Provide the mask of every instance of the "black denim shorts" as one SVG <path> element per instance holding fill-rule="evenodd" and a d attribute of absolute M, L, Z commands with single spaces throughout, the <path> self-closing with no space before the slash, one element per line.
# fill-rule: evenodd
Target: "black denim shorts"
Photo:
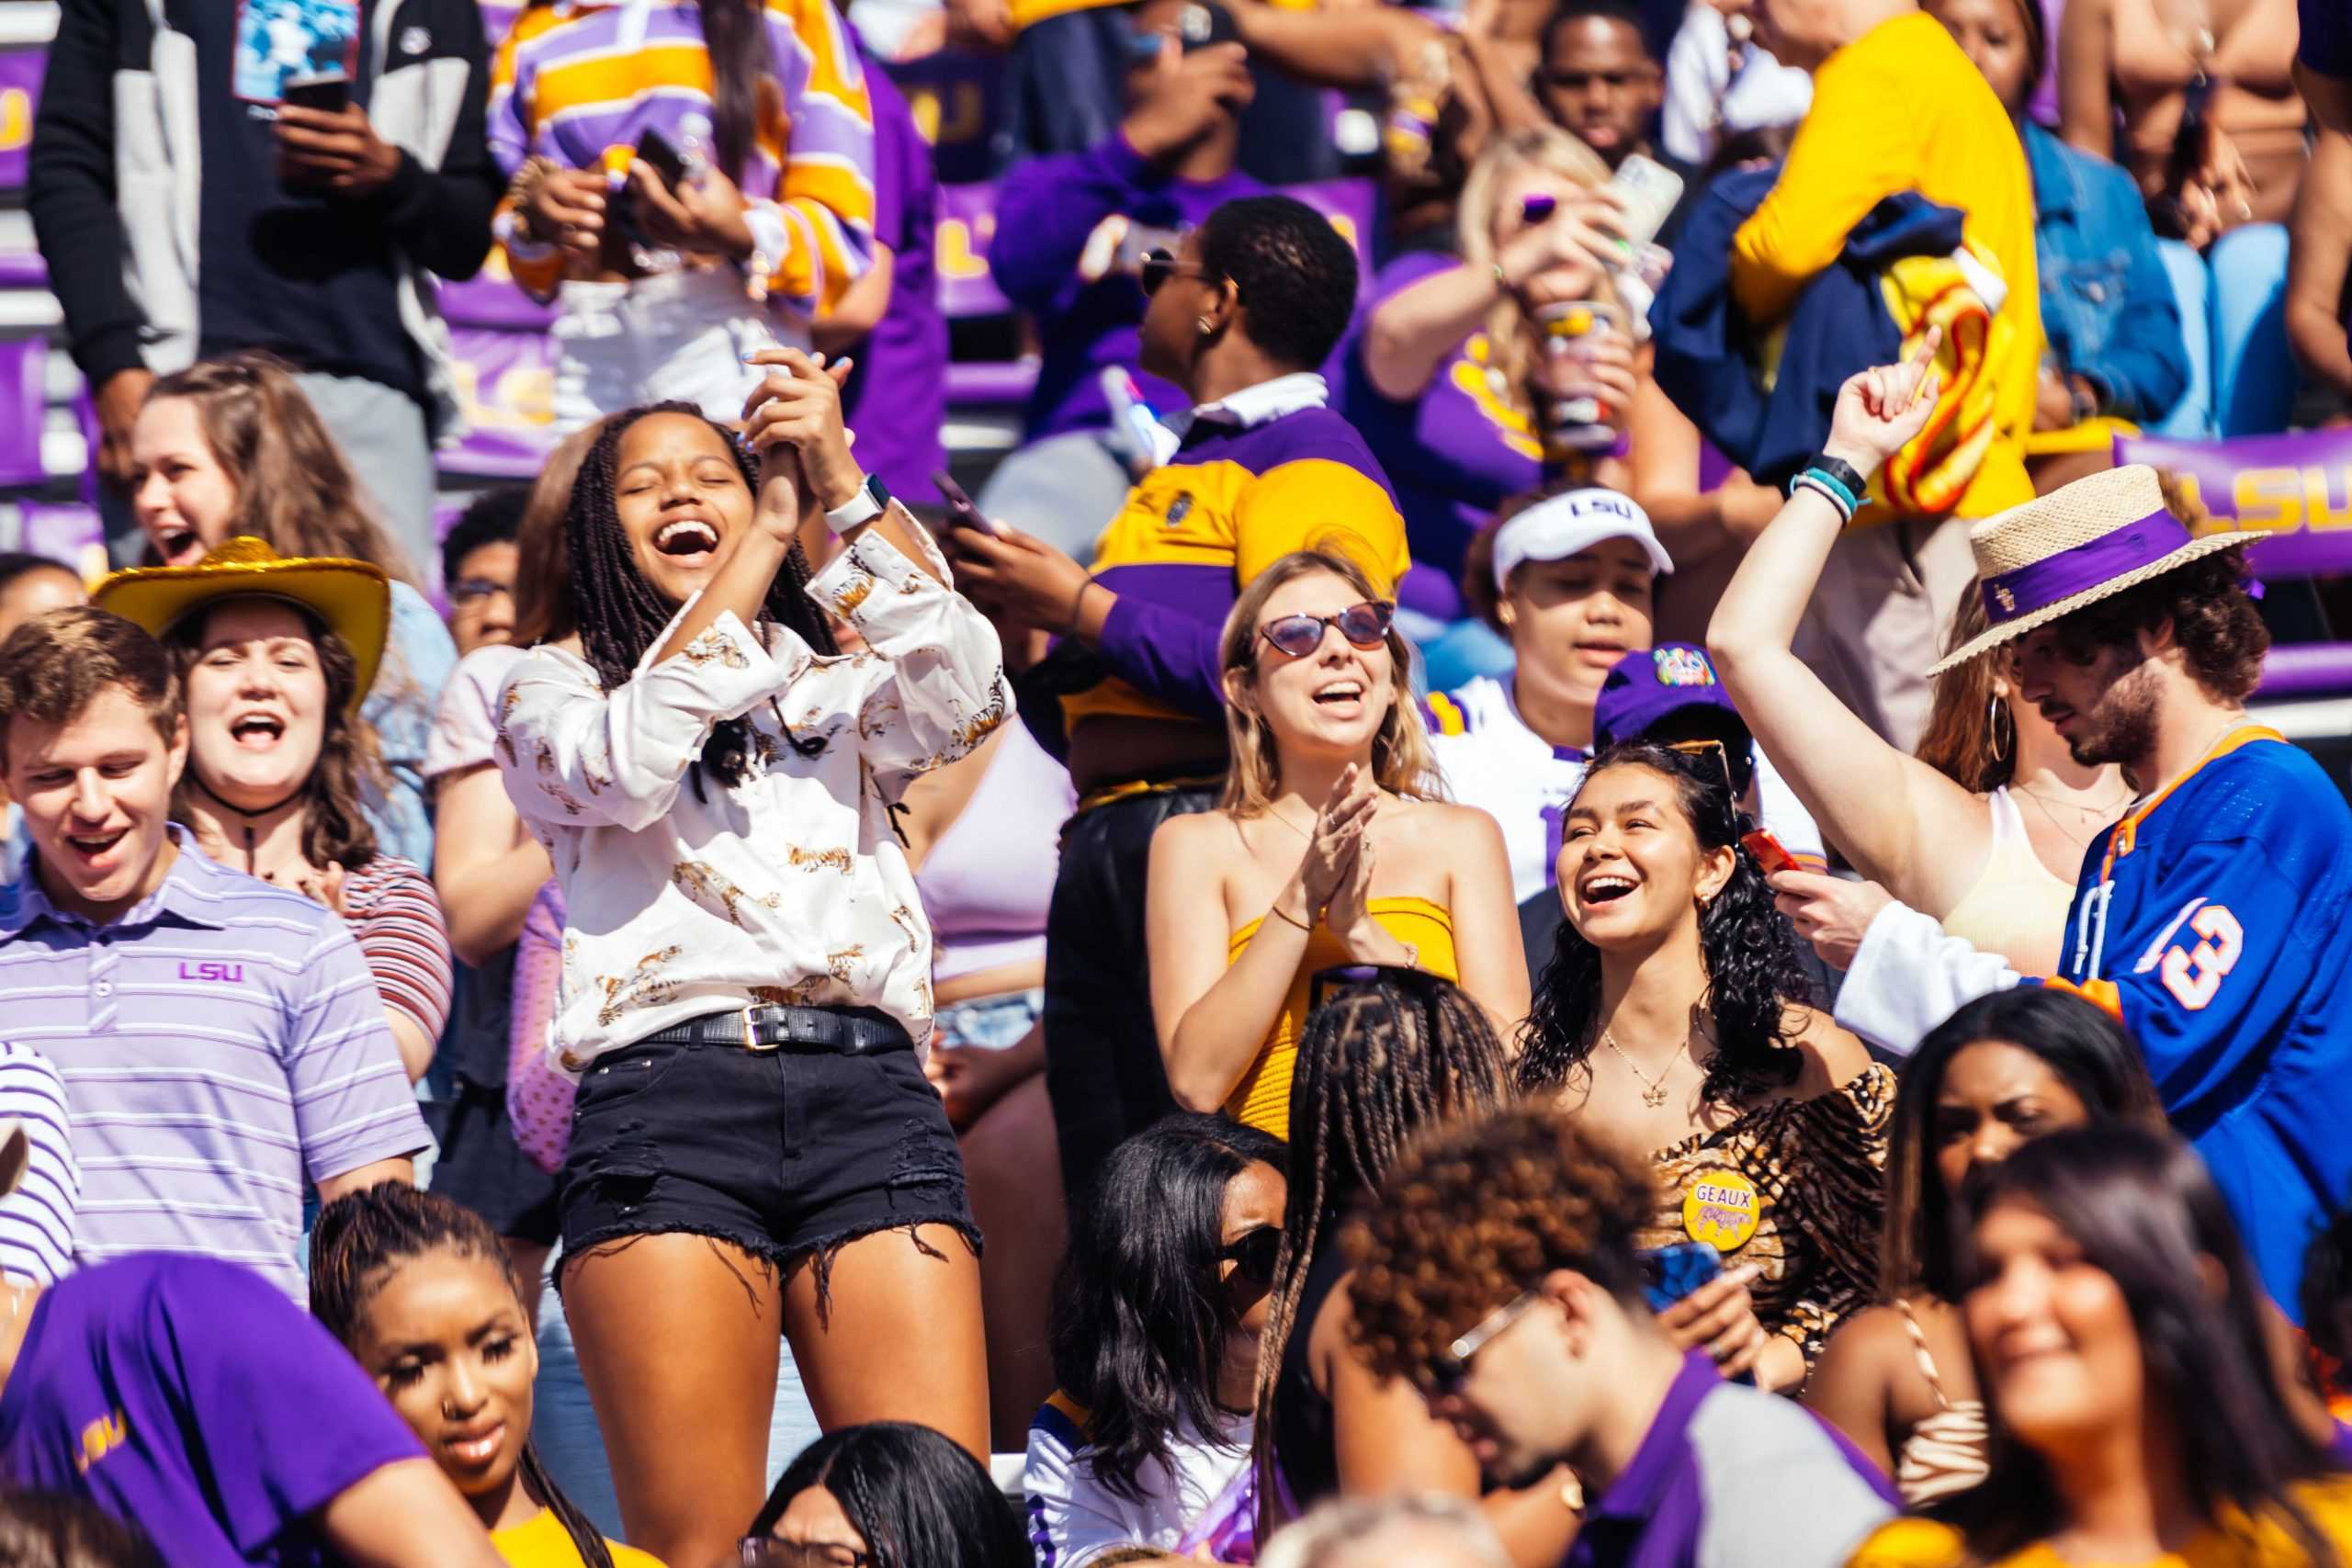
<path fill-rule="evenodd" d="M 909 1049 L 861 1055 L 659 1043 L 629 1047 L 599 1057 L 582 1077 L 560 1189 L 562 1244 L 567 1258 L 633 1235 L 686 1232 L 724 1240 L 782 1272 L 813 1259 L 821 1295 L 837 1248 L 875 1231 L 935 1224 L 954 1229 L 978 1252 L 980 1237 L 970 1210 L 960 1152 L 941 1100 Z"/>

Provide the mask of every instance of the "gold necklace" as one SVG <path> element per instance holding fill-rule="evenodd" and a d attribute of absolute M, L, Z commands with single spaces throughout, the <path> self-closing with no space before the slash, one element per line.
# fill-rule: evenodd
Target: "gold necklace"
<path fill-rule="evenodd" d="M 2034 802 L 2051 826 L 2066 841 L 2077 849 L 2083 848 L 2100 827 L 2115 818 L 2132 798 L 2128 784 L 2122 798 L 2111 804 L 2103 803 L 2088 806 L 2067 801 L 2048 801 L 2035 789 L 2012 784 L 2012 793 L 2024 795 Z M 2071 830 L 2056 818 L 2051 807 L 2054 805 L 2085 814 L 2086 819 L 2080 833 Z"/>
<path fill-rule="evenodd" d="M 1285 818 L 1270 803 L 1266 808 L 1266 814 L 1301 837 L 1311 845 L 1314 840 L 1313 834 L 1306 829 L 1300 829 Z"/>
<path fill-rule="evenodd" d="M 1675 1063 L 1689 1049 L 1690 1036 L 1687 1032 L 1676 1052 L 1655 1078 L 1644 1071 L 1634 1058 L 1614 1041 L 1612 1033 L 1604 1026 L 1601 1035 L 1602 1043 L 1618 1055 L 1645 1086 L 1641 1096 L 1645 1106 L 1654 1109 L 1664 1106 L 1667 1097 L 1665 1079 L 1671 1072 Z"/>

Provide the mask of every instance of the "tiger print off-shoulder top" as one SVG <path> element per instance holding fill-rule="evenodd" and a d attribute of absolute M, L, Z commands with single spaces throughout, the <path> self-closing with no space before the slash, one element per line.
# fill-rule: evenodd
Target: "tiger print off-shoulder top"
<path fill-rule="evenodd" d="M 1760 1105 L 1712 1133 L 1698 1134 L 1653 1154 L 1660 1203 L 1653 1223 L 1636 1239 L 1644 1249 L 1699 1239 L 1716 1246 L 1727 1269 L 1753 1263 L 1762 1273 L 1749 1288 L 1762 1327 L 1797 1342 L 1810 1369 L 1841 1318 L 1870 1304 L 1875 1297 L 1883 1208 L 1883 1176 L 1896 1078 L 1890 1067 L 1875 1062 L 1838 1088 L 1808 1100 L 1779 1100 Z"/>

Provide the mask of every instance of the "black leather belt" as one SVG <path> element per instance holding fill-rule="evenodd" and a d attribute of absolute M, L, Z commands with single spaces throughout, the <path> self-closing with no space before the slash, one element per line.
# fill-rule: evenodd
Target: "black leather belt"
<path fill-rule="evenodd" d="M 760 1005 L 707 1015 L 662 1030 L 639 1044 L 724 1045 L 757 1052 L 783 1050 L 861 1055 L 911 1049 L 912 1043 L 904 1027 L 890 1016 L 873 1009 L 831 1009 L 781 1005 Z"/>

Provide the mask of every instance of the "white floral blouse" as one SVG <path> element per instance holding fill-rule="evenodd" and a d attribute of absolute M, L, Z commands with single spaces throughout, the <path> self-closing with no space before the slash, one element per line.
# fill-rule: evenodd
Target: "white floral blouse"
<path fill-rule="evenodd" d="M 574 1076 L 596 1056 L 693 1018 L 757 1003 L 874 1007 L 899 1019 L 921 1048 L 930 1033 L 932 939 L 913 878 L 888 814 L 912 776 L 967 753 L 1014 711 L 995 631 L 974 607 L 869 529 L 809 584 L 810 598 L 858 628 L 867 651 L 821 658 L 788 628 L 764 626 L 764 640 L 729 611 L 688 646 L 607 693 L 578 655 L 544 645 L 519 660 L 501 690 L 495 751 L 518 812 L 548 847 L 568 905 L 553 1050 L 557 1065 Z M 749 777 L 731 788 L 698 763 L 714 726 L 740 716 L 751 726 Z M 934 570 L 947 573 L 920 525 L 911 526 Z M 825 742 L 812 757 L 795 750 L 790 739 Z"/>

